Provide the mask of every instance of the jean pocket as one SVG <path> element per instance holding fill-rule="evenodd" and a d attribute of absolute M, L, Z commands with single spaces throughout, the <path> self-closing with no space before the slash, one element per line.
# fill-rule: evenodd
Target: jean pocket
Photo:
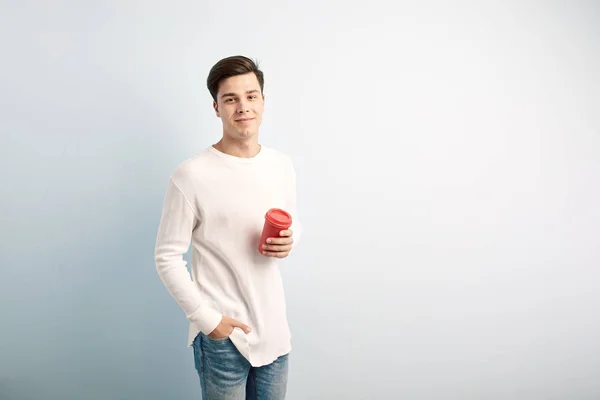
<path fill-rule="evenodd" d="M 207 335 L 204 335 L 208 341 L 217 343 L 221 342 L 225 342 L 229 340 L 232 333 L 235 328 L 233 328 L 230 333 L 226 336 L 221 338 L 212 338 Z"/>
<path fill-rule="evenodd" d="M 210 342 L 216 342 L 214 343 L 225 342 L 227 341 L 231 338 L 228 336 L 221 338 L 212 338 L 208 336 L 206 336 L 206 339 Z"/>

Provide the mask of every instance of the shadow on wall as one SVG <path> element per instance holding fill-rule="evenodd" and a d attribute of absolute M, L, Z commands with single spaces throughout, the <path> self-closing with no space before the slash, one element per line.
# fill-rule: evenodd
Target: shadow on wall
<path fill-rule="evenodd" d="M 21 400 L 30 400 L 43 398 L 47 398 L 47 394 L 38 382 L 29 382 L 25 379 L 18 380 L 6 379 L 0 379 L 0 399 Z"/>
<path fill-rule="evenodd" d="M 155 271 L 153 255 L 155 236 L 168 177 L 174 166 L 173 159 L 182 159 L 177 149 L 164 148 L 164 137 L 171 129 L 156 115 L 140 109 L 139 115 L 117 116 L 94 126 L 70 126 L 71 134 L 50 146 L 43 146 L 42 127 L 22 133 L 13 156 L 15 161 L 34 158 L 42 159 L 43 168 L 27 171 L 27 185 L 19 188 L 19 198 L 4 199 L 14 204 L 11 218 L 18 222 L 15 234 L 8 239 L 8 251 L 2 255 L 2 264 L 23 266 L 7 270 L 9 279 L 0 279 L 0 314 L 4 315 L 0 367 L 0 400 L 143 398 L 147 399 L 182 398 L 198 391 L 191 354 L 185 346 L 187 327 L 185 319 L 162 285 Z M 8 186 L 18 186 L 25 176 L 12 175 Z M 66 116 L 58 114 L 54 117 L 58 126 Z M 187 372 L 176 368 L 187 363 Z"/>

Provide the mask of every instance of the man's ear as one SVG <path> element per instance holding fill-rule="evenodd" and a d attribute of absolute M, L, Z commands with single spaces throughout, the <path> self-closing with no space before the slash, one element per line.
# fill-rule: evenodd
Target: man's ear
<path fill-rule="evenodd" d="M 218 109 L 218 105 L 216 101 L 213 101 L 213 107 L 215 111 L 217 117 L 220 117 L 220 114 Z"/>

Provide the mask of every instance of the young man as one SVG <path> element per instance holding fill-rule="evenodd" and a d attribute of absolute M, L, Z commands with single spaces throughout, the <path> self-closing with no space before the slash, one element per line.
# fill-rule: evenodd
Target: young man
<path fill-rule="evenodd" d="M 213 107 L 223 126 L 222 138 L 218 142 L 178 166 L 169 180 L 156 241 L 155 256 L 157 272 L 169 292 L 183 310 L 190 323 L 188 345 L 192 346 L 204 400 L 242 399 L 277 400 L 285 398 L 288 369 L 288 356 L 291 346 L 284 294 L 278 261 L 288 256 L 298 241 L 300 230 L 296 209 L 296 180 L 294 166 L 288 156 L 259 144 L 258 138 L 264 105 L 264 75 L 252 60 L 242 56 L 224 58 L 212 67 L 207 80 L 207 86 L 214 100 Z M 272 208 L 281 208 L 292 214 L 292 226 L 270 239 L 261 254 L 258 249 L 266 212 Z M 192 247 L 191 279 L 182 256 Z"/>

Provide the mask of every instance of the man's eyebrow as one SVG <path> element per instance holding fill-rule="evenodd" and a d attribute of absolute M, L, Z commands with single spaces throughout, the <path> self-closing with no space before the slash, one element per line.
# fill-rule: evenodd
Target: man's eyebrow
<path fill-rule="evenodd" d="M 228 97 L 232 97 L 236 96 L 236 93 L 231 92 L 229 93 L 225 93 L 220 97 L 223 98 Z M 256 89 L 252 89 L 254 90 L 250 90 L 246 91 L 246 94 L 257 93 L 260 91 Z"/>

